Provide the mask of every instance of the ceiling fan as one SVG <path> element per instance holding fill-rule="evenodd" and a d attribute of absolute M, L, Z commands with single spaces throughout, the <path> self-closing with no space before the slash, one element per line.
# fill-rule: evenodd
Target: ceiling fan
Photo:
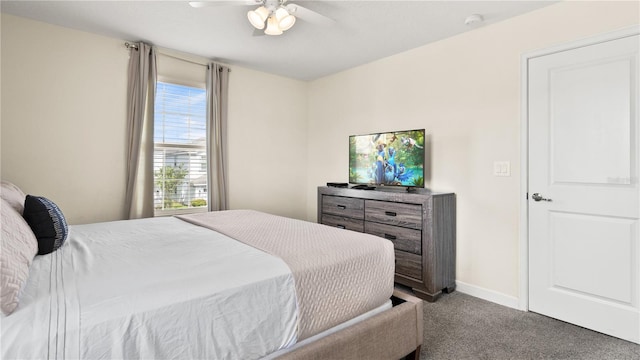
<path fill-rule="evenodd" d="M 291 28 L 296 23 L 296 17 L 312 23 L 325 25 L 334 23 L 334 20 L 327 17 L 307 8 L 297 4 L 289 3 L 288 0 L 240 0 L 236 1 L 190 1 L 189 5 L 195 8 L 220 5 L 241 5 L 245 6 L 249 5 L 258 6 L 255 10 L 251 10 L 247 12 L 247 16 L 250 23 L 258 30 L 264 30 L 264 34 L 269 35 L 281 35 L 285 31 Z"/>

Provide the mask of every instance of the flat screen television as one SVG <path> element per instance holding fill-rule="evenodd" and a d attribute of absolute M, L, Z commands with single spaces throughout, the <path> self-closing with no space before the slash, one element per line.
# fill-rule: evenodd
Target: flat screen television
<path fill-rule="evenodd" d="M 349 137 L 349 183 L 358 184 L 415 187 L 424 187 L 425 147 L 425 129 L 418 130 L 398 131 L 378 133 L 363 135 L 353 135 Z"/>

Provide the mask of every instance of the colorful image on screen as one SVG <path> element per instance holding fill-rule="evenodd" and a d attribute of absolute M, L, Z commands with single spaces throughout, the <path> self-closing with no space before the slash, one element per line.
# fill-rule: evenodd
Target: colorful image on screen
<path fill-rule="evenodd" d="M 425 129 L 404 131 L 349 136 L 349 183 L 363 184 L 424 187 L 424 176 L 425 154 L 424 147 Z"/>

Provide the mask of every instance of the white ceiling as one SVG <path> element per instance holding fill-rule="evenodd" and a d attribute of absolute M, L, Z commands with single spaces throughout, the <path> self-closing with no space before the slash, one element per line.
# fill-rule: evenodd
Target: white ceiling
<path fill-rule="evenodd" d="M 185 1 L 12 1 L 3 0 L 0 4 L 2 12 L 76 29 L 131 41 L 146 41 L 161 47 L 193 54 L 223 62 L 301 80 L 311 80 L 347 69 L 500 21 L 549 5 L 555 1 L 326 1 L 290 0 L 289 3 L 298 4 L 335 20 L 334 25 L 320 25 L 299 19 L 291 29 L 279 36 L 254 36 L 254 29 L 247 20 L 246 12 L 258 6 L 247 6 L 247 0 L 238 0 L 236 5 L 226 1 L 204 8 L 193 8 Z M 472 14 L 481 14 L 485 20 L 482 24 L 471 26 L 464 25 L 465 18 Z"/>

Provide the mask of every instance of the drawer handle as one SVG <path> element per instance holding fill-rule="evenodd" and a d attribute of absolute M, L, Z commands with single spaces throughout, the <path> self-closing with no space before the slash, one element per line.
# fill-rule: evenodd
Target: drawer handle
<path fill-rule="evenodd" d="M 396 212 L 386 211 L 385 210 L 385 214 L 389 216 L 395 216 L 397 215 Z"/>
<path fill-rule="evenodd" d="M 336 227 L 341 229 L 345 229 L 347 228 L 343 225 L 336 225 Z"/>
<path fill-rule="evenodd" d="M 388 234 L 385 233 L 384 235 L 385 239 L 392 240 L 396 240 L 397 238 L 396 236 Z"/>
<path fill-rule="evenodd" d="M 337 205 L 338 208 L 343 210 L 346 209 L 346 206 L 342 205 Z"/>

